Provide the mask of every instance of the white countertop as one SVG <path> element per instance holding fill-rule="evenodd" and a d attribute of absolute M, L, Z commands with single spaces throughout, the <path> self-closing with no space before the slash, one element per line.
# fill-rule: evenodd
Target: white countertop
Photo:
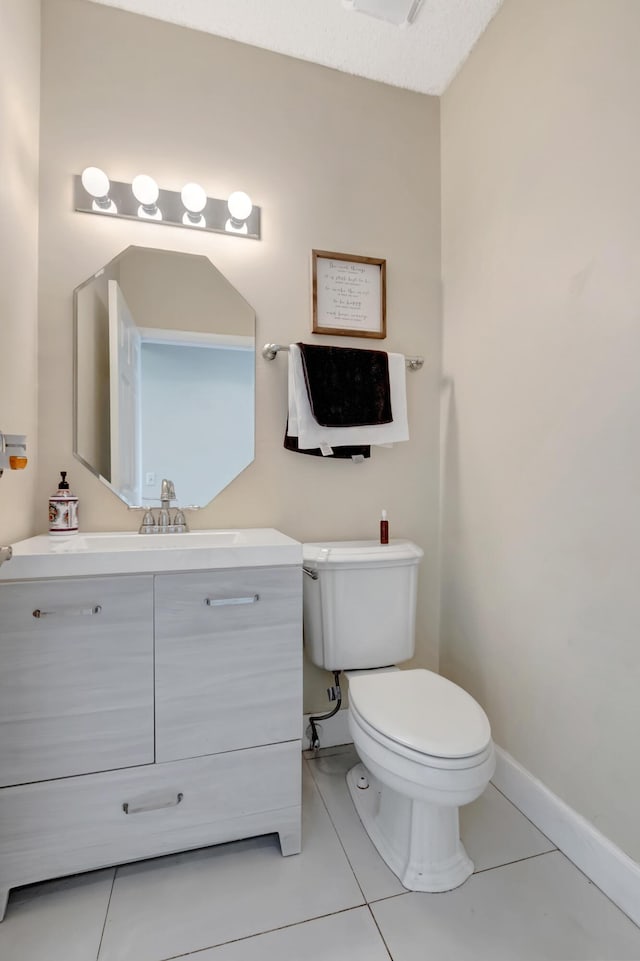
<path fill-rule="evenodd" d="M 263 528 L 220 531 L 194 531 L 182 534 L 154 534 L 146 535 L 130 532 L 85 532 L 69 536 L 39 535 L 13 544 L 13 558 L 0 565 L 0 582 L 29 579 L 196 570 L 302 564 L 302 544 L 275 529 Z"/>

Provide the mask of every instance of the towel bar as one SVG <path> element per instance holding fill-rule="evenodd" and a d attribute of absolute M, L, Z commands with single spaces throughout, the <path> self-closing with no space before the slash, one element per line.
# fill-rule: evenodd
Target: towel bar
<path fill-rule="evenodd" d="M 274 360 L 278 352 L 289 350 L 289 346 L 271 343 L 264 345 L 261 352 L 264 359 L 269 360 Z M 406 364 L 407 368 L 414 371 L 421 369 L 424 363 L 424 358 L 419 356 L 405 356 Z"/>

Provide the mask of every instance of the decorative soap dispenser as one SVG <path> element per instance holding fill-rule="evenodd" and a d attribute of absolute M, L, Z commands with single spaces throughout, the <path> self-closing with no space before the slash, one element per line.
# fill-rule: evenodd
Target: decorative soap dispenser
<path fill-rule="evenodd" d="M 78 532 L 78 498 L 69 490 L 69 484 L 66 480 L 67 472 L 62 470 L 57 492 L 49 498 L 49 534 L 54 535 L 70 535 Z"/>

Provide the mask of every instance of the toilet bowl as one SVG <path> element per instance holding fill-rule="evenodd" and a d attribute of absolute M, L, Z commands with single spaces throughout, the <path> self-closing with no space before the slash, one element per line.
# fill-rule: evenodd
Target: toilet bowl
<path fill-rule="evenodd" d="M 372 541 L 320 542 L 303 545 L 304 573 L 304 643 L 313 663 L 331 672 L 345 671 L 349 679 L 349 728 L 361 763 L 348 773 L 347 780 L 358 815 L 379 853 L 405 886 L 411 890 L 435 892 L 457 888 L 474 870 L 459 837 L 458 808 L 476 799 L 485 790 L 495 769 L 495 758 L 489 722 L 483 710 L 469 694 L 445 678 L 424 669 L 404 670 L 389 666 L 408 660 L 415 652 L 415 626 L 418 568 L 424 552 L 413 542 L 398 540 L 384 546 Z"/>
<path fill-rule="evenodd" d="M 459 836 L 458 808 L 478 798 L 484 792 L 495 769 L 495 755 L 487 716 L 473 698 L 456 685 L 431 671 L 415 670 L 350 675 L 349 728 L 361 762 L 346 775 L 354 805 L 369 836 L 388 866 L 409 890 L 440 892 L 458 887 L 474 870 Z"/>

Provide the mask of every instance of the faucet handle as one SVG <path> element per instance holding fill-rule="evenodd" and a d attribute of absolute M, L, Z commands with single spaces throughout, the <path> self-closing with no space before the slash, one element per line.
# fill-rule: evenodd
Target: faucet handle
<path fill-rule="evenodd" d="M 176 512 L 174 517 L 173 524 L 177 532 L 188 532 L 189 530 L 183 510 L 179 508 Z"/>
<path fill-rule="evenodd" d="M 139 534 L 148 534 L 153 532 L 155 525 L 155 519 L 152 511 L 147 509 L 143 517 L 142 522 L 139 529 Z"/>

